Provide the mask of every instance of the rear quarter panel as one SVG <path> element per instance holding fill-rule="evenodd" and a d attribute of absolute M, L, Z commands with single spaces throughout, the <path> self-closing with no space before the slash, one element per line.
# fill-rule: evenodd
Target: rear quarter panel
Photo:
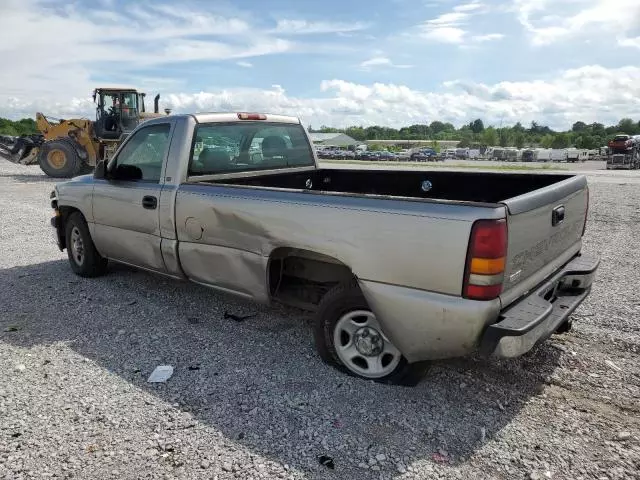
<path fill-rule="evenodd" d="M 176 221 L 180 260 L 186 275 L 197 281 L 214 285 L 260 300 L 268 300 L 266 269 L 270 252 L 279 247 L 299 248 L 330 256 L 347 265 L 359 279 L 460 296 L 469 235 L 472 222 L 480 216 L 490 219 L 504 214 L 504 209 L 481 208 L 468 205 L 375 199 L 363 197 L 197 184 L 186 184 L 179 187 L 176 199 Z"/>

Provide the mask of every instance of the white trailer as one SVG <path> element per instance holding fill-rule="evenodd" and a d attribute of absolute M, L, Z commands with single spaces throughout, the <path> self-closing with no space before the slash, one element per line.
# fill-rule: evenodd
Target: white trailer
<path fill-rule="evenodd" d="M 551 149 L 539 148 L 534 151 L 534 157 L 535 161 L 542 162 L 547 162 L 551 160 Z"/>
<path fill-rule="evenodd" d="M 559 162 L 566 161 L 567 159 L 567 153 L 566 149 L 551 149 L 550 156 L 550 160 L 554 162 Z"/>
<path fill-rule="evenodd" d="M 468 153 L 468 157 L 471 159 L 478 159 L 480 156 L 480 150 L 478 149 L 469 149 Z"/>
<path fill-rule="evenodd" d="M 588 158 L 588 150 L 579 149 L 575 148 L 566 149 L 567 156 L 566 160 L 573 163 L 586 161 Z"/>

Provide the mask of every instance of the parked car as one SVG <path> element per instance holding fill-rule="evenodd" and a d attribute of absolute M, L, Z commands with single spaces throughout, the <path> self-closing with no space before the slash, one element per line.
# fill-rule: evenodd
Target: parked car
<path fill-rule="evenodd" d="M 513 357 L 521 355 L 554 333 L 570 329 L 570 315 L 589 294 L 600 259 L 581 253 L 589 200 L 586 176 L 574 174 L 517 173 L 320 168 L 304 127 L 298 118 L 264 114 L 203 113 L 150 119 L 137 127 L 107 162 L 100 162 L 93 173 L 56 184 L 51 194 L 52 222 L 59 248 L 67 250 L 70 268 L 81 277 L 104 276 L 109 262 L 122 263 L 180 280 L 187 280 L 252 301 L 285 303 L 314 312 L 315 347 L 323 360 L 358 377 L 389 383 L 402 383 L 423 371 L 425 361 L 467 355 L 477 351 L 486 356 Z M 236 156 L 222 149 L 204 148 L 199 154 L 192 149 L 196 136 L 219 138 L 236 145 Z M 261 152 L 250 157 L 249 146 L 258 138 Z M 285 342 L 278 347 L 286 354 Z"/>
<path fill-rule="evenodd" d="M 433 161 L 437 156 L 437 152 L 432 149 L 422 149 L 414 152 L 410 155 L 410 161 L 420 161 L 422 162 L 427 161 Z"/>

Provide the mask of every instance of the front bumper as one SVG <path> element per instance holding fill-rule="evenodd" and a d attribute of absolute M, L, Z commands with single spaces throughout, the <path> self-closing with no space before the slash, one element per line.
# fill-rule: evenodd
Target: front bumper
<path fill-rule="evenodd" d="M 581 255 L 576 257 L 550 279 L 521 300 L 501 312 L 498 321 L 487 328 L 481 340 L 480 351 L 485 356 L 493 355 L 506 358 L 520 356 L 548 338 L 564 323 L 588 295 L 600 261 L 598 256 Z"/>
<path fill-rule="evenodd" d="M 60 216 L 55 216 L 51 218 L 51 225 L 54 229 L 54 239 L 58 247 L 62 251 L 64 248 L 64 243 L 62 237 L 62 220 Z"/>

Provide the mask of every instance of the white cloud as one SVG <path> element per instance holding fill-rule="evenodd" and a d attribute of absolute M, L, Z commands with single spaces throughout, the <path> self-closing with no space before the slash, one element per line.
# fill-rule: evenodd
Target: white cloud
<path fill-rule="evenodd" d="M 338 79 L 321 81 L 318 94 L 312 98 L 303 98 L 289 95 L 281 85 L 274 85 L 269 89 L 230 88 L 195 93 L 181 92 L 163 94 L 161 101 L 162 107 L 171 106 L 176 113 L 182 112 L 246 110 L 288 114 L 300 116 L 306 124 L 323 124 L 337 126 L 378 124 L 398 127 L 420 122 L 440 120 L 460 125 L 480 117 L 488 124 L 521 122 L 525 125 L 532 121 L 558 128 L 567 128 L 576 121 L 614 123 L 623 117 L 640 118 L 640 67 L 631 66 L 614 69 L 593 65 L 551 74 L 548 79 L 487 84 L 457 80 L 446 82 L 438 92 L 418 91 L 403 85 L 376 83 L 365 85 Z M 40 102 L 15 98 L 0 100 L 0 111 L 7 112 L 14 118 L 31 115 L 38 110 L 57 117 L 87 116 L 91 118 L 94 114 L 94 106 L 87 97 L 69 98 L 64 102 L 60 97 Z"/>
<path fill-rule="evenodd" d="M 369 69 L 373 67 L 381 67 L 404 68 L 412 68 L 412 65 L 402 64 L 394 64 L 389 58 L 381 56 L 377 56 L 379 57 L 374 57 L 364 61 L 359 66 L 365 69 Z"/>
<path fill-rule="evenodd" d="M 476 35 L 471 37 L 472 41 L 480 43 L 490 41 L 498 40 L 503 39 L 505 35 L 504 34 L 496 33 L 489 33 L 491 34 Z"/>
<path fill-rule="evenodd" d="M 312 22 L 304 20 L 281 19 L 277 21 L 276 28 L 271 31 L 277 34 L 287 34 L 291 35 L 306 34 L 337 33 L 346 33 L 358 31 L 368 28 L 368 24 L 359 22 L 351 23 L 325 22 Z"/>
<path fill-rule="evenodd" d="M 457 6 L 452 9 L 456 12 L 464 12 L 475 11 L 480 9 L 484 9 L 485 5 L 479 2 L 471 2 L 473 3 L 462 4 Z"/>
<path fill-rule="evenodd" d="M 470 15 L 468 13 L 456 12 L 452 12 L 443 14 L 436 18 L 426 22 L 426 25 L 437 27 L 438 26 L 444 26 L 459 25 L 463 21 L 467 19 Z"/>
<path fill-rule="evenodd" d="M 245 61 L 239 61 L 235 63 L 238 64 L 236 65 L 246 68 L 252 68 L 253 66 L 253 64 L 249 62 Z"/>
<path fill-rule="evenodd" d="M 593 38 L 594 34 L 612 35 L 618 39 L 619 45 L 629 46 L 625 34 L 629 33 L 640 26 L 640 2 L 636 0 L 575 0 L 559 5 L 549 0 L 513 0 L 513 5 L 519 20 L 529 34 L 533 44 L 537 46 L 549 45 L 570 38 L 582 36 Z M 563 9 L 559 15 L 553 11 L 559 8 Z M 549 11 L 555 13 L 550 16 Z"/>
<path fill-rule="evenodd" d="M 442 43 L 459 44 L 463 43 L 466 33 L 463 29 L 456 27 L 439 27 L 426 29 L 422 35 L 423 38 L 437 42 Z"/>
<path fill-rule="evenodd" d="M 0 68 L 0 103 L 23 104 L 26 98 L 45 103 L 71 97 L 86 98 L 97 83 L 111 82 L 113 77 L 138 79 L 140 69 L 157 69 L 168 64 L 232 60 L 248 62 L 254 57 L 306 50 L 312 46 L 279 37 L 274 33 L 253 24 L 243 17 L 216 13 L 215 9 L 199 10 L 198 4 L 192 3 L 177 5 L 163 2 L 123 4 L 118 10 L 106 9 L 112 3 L 103 1 L 88 8 L 76 2 L 61 6 L 48 0 L 4 0 L 0 17 L 0 30 L 3 34 L 0 51 L 4 68 Z M 344 26 L 321 23 L 298 23 L 287 24 L 290 32 L 296 28 L 306 31 L 352 30 L 363 27 L 359 24 Z M 328 52 L 343 51 L 342 43 L 327 44 L 313 48 Z M 156 81 L 137 85 L 143 89 L 155 86 Z"/>
<path fill-rule="evenodd" d="M 502 38 L 501 34 L 475 35 L 469 35 L 467 28 L 468 24 L 472 17 L 487 11 L 485 5 L 479 2 L 473 2 L 455 6 L 451 12 L 445 13 L 435 18 L 428 20 L 418 26 L 419 34 L 422 38 L 434 42 L 439 43 L 463 45 L 469 41 L 475 43 L 479 43 Z"/>
<path fill-rule="evenodd" d="M 627 47 L 634 47 L 640 49 L 640 36 L 633 38 L 619 38 L 618 43 L 620 46 Z"/>

